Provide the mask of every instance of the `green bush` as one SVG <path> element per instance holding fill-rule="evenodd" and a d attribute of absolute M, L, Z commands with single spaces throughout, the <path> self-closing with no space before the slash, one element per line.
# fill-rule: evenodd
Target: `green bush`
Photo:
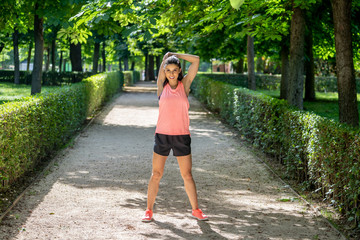
<path fill-rule="evenodd" d="M 207 77 L 213 79 L 237 86 L 241 86 L 242 87 L 247 88 L 248 84 L 247 83 L 247 74 L 217 74 L 201 73 L 197 75 L 202 75 Z M 275 90 L 280 89 L 281 75 L 257 74 L 255 76 L 257 89 L 268 90 Z M 337 92 L 337 77 L 315 77 L 315 90 L 319 92 Z M 356 82 L 357 88 L 357 92 L 360 93 L 360 79 L 357 79 Z"/>
<path fill-rule="evenodd" d="M 140 72 L 136 71 L 125 71 L 123 72 L 124 76 L 124 84 L 127 86 L 131 86 L 140 80 Z"/>
<path fill-rule="evenodd" d="M 197 98 L 208 106 L 210 110 L 216 111 L 227 121 L 234 126 L 244 135 L 265 152 L 272 155 L 286 166 L 287 174 L 309 189 L 316 189 L 323 194 L 324 199 L 336 206 L 343 213 L 347 214 L 350 220 L 360 220 L 360 214 L 360 131 L 312 113 L 297 110 L 288 106 L 286 102 L 260 93 L 214 80 L 204 75 L 198 75 L 192 85 L 192 91 Z"/>
<path fill-rule="evenodd" d="M 52 93 L 41 94 L 31 97 L 24 98 L 18 101 L 4 104 L 0 106 L 0 178 L 3 182 L 2 186 L 0 190 L 5 188 L 14 181 L 20 177 L 27 171 L 31 170 L 37 163 L 46 157 L 52 152 L 58 149 L 80 128 L 87 116 L 92 115 L 94 111 L 102 105 L 107 100 L 121 88 L 123 81 L 123 75 L 119 72 L 110 72 L 96 75 L 86 79 L 82 82 L 67 86 L 62 87 Z"/>
<path fill-rule="evenodd" d="M 248 76 L 244 74 L 216 74 L 200 73 L 200 75 L 201 75 L 227 83 L 231 84 L 236 86 L 247 87 L 248 84 L 247 81 Z M 257 89 L 271 90 L 275 90 L 280 88 L 280 77 L 279 75 L 257 74 L 255 76 Z"/>
<path fill-rule="evenodd" d="M 7 82 L 14 83 L 14 71 L 10 70 L 0 70 L 0 82 Z M 20 84 L 26 84 L 27 82 L 31 83 L 31 75 L 29 72 L 25 71 L 20 71 Z"/>
<path fill-rule="evenodd" d="M 92 75 L 92 73 L 90 72 L 53 72 L 49 71 L 47 72 L 43 72 L 42 79 L 42 85 L 45 86 L 58 86 L 75 83 L 82 81 L 83 79 L 88 77 Z M 8 70 L 0 70 L 0 82 L 7 82 L 14 83 L 14 71 Z M 32 77 L 32 76 L 31 72 L 24 71 L 20 71 L 20 84 L 24 84 L 31 85 Z"/>

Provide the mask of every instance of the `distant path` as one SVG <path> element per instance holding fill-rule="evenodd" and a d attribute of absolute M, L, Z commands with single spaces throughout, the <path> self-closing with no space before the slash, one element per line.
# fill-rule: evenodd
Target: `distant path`
<path fill-rule="evenodd" d="M 328 239 L 340 240 L 337 233 L 321 218 L 314 217 L 312 212 L 301 202 L 297 200 L 290 202 L 279 201 L 296 197 L 239 141 L 231 131 L 218 120 L 206 112 L 194 98 L 190 96 L 191 106 L 191 126 L 193 157 L 193 173 L 198 189 L 200 206 L 210 218 L 210 222 L 198 222 L 190 217 L 190 205 L 184 190 L 176 159 L 171 156 L 167 162 L 155 208 L 155 221 L 147 224 L 139 221 L 146 207 L 147 182 L 150 176 L 153 140 L 158 108 L 154 83 L 138 83 L 135 87 L 127 88 L 128 92 L 123 93 L 105 108 L 101 115 L 86 129 L 72 146 L 62 152 L 57 158 L 57 163 L 46 176 L 33 186 L 5 220 L 0 224 L 0 239 L 120 239 Z"/>

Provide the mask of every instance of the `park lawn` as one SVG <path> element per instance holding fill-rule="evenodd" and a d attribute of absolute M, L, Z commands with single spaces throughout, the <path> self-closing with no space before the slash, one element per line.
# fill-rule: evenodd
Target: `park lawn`
<path fill-rule="evenodd" d="M 339 112 L 338 99 L 338 94 L 333 92 L 324 93 L 322 92 L 316 92 L 316 101 L 312 102 L 309 102 L 305 101 L 304 104 L 304 110 L 316 113 L 318 115 L 332 119 L 336 121 L 340 121 L 338 116 Z M 258 91 L 276 98 L 279 98 L 280 94 L 280 90 L 269 91 L 271 90 L 258 90 Z M 358 103 L 358 107 L 360 110 L 360 94 L 357 94 Z"/>
<path fill-rule="evenodd" d="M 19 99 L 23 97 L 26 97 L 31 95 L 31 86 L 29 85 L 22 84 L 18 85 L 11 83 L 0 83 L 0 104 L 13 101 Z M 42 93 L 50 92 L 59 87 L 51 86 L 43 86 L 41 90 Z"/>

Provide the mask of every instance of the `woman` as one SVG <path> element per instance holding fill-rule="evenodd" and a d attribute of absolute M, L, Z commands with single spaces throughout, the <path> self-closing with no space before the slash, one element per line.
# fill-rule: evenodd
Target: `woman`
<path fill-rule="evenodd" d="M 202 213 L 198 206 L 196 187 L 191 173 L 192 163 L 191 149 L 190 145 L 191 141 L 189 129 L 189 115 L 188 111 L 189 107 L 188 97 L 190 90 L 190 86 L 197 73 L 199 65 L 199 57 L 194 55 L 174 53 L 169 52 L 164 55 L 157 81 L 157 93 L 159 100 L 159 113 L 157 125 L 155 133 L 155 140 L 152 164 L 152 175 L 149 182 L 148 189 L 147 209 L 141 221 L 146 222 L 152 221 L 153 215 L 153 207 L 159 188 L 159 184 L 163 174 L 165 163 L 171 149 L 173 150 L 173 155 L 176 156 L 180 169 L 181 175 L 184 181 L 184 186 L 192 207 L 192 216 L 199 220 L 208 220 L 208 217 Z M 182 73 L 179 58 L 191 62 L 187 75 L 183 76 Z"/>

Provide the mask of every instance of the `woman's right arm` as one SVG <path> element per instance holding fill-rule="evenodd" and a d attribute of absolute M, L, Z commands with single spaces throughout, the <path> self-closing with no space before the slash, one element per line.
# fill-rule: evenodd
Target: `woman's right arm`
<path fill-rule="evenodd" d="M 161 94 L 163 90 L 163 85 L 166 78 L 165 76 L 164 63 L 166 59 L 170 56 L 170 53 L 166 53 L 164 56 L 160 67 L 159 70 L 157 81 L 157 96 L 159 97 Z"/>
<path fill-rule="evenodd" d="M 164 65 L 164 61 L 163 61 L 159 69 L 159 71 L 157 81 L 157 96 L 159 97 L 162 92 L 163 88 L 163 86 L 165 79 Z"/>

